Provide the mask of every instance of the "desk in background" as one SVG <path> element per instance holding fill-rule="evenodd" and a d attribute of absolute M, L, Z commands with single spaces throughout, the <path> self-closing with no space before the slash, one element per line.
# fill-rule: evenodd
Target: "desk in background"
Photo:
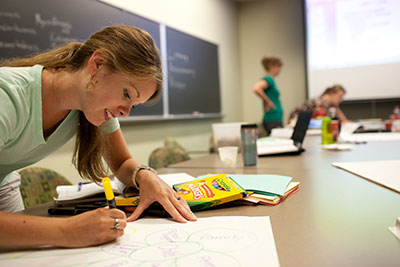
<path fill-rule="evenodd" d="M 365 144 L 354 144 L 352 150 L 348 151 L 335 151 L 323 150 L 320 144 L 321 140 L 320 136 L 307 136 L 303 144 L 306 151 L 299 155 L 285 155 L 265 156 L 259 157 L 257 166 L 243 167 L 242 155 L 238 154 L 236 173 L 252 171 L 252 169 L 256 170 L 272 169 L 276 168 L 281 170 L 288 169 L 312 169 L 331 168 L 331 163 L 335 162 L 358 161 L 389 160 L 400 159 L 400 141 L 374 142 L 368 142 Z M 222 170 L 221 163 L 219 159 L 218 153 L 214 153 L 205 156 L 171 165 L 170 168 L 208 168 Z"/>

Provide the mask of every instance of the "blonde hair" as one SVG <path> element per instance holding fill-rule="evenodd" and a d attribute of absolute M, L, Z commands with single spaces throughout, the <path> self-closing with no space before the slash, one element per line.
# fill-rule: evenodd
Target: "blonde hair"
<path fill-rule="evenodd" d="M 99 51 L 105 57 L 107 69 L 112 72 L 121 72 L 140 79 L 154 79 L 157 83 L 157 87 L 156 91 L 149 99 L 150 102 L 154 101 L 161 95 L 163 77 L 159 52 L 150 34 L 143 30 L 129 26 L 109 26 L 95 33 L 84 43 L 70 43 L 58 48 L 26 58 L 4 61 L 0 66 L 18 67 L 31 66 L 38 64 L 42 65 L 46 68 L 53 68 L 57 69 L 64 68 L 66 71 L 75 72 L 81 69 L 87 65 L 88 60 L 94 51 Z M 88 122 L 82 111 L 79 115 L 79 129 L 77 134 L 73 157 L 72 161 L 78 170 L 79 174 L 94 181 L 99 181 L 100 177 L 108 176 L 108 170 L 104 165 L 102 159 L 104 155 L 104 139 L 100 129 Z"/>
<path fill-rule="evenodd" d="M 334 85 L 330 87 L 329 87 L 325 90 L 321 96 L 328 95 L 336 94 L 337 93 L 341 91 L 341 93 L 342 91 L 345 95 L 346 91 L 341 85 Z"/>
<path fill-rule="evenodd" d="M 271 66 L 282 66 L 283 64 L 282 60 L 280 58 L 273 56 L 264 56 L 261 61 L 262 65 L 266 71 L 269 71 Z"/>

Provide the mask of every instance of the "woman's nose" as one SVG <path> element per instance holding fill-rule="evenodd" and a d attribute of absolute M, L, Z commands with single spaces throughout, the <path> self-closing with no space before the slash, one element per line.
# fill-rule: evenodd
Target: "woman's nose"
<path fill-rule="evenodd" d="M 122 117 L 126 117 L 128 116 L 130 111 L 130 107 L 122 106 L 119 108 L 119 115 Z"/>

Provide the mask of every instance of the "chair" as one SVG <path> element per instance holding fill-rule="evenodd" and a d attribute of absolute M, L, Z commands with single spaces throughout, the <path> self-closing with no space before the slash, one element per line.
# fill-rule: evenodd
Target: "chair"
<path fill-rule="evenodd" d="M 20 190 L 24 205 L 25 209 L 30 208 L 37 205 L 53 201 L 54 196 L 57 196 L 56 187 L 59 185 L 71 185 L 71 182 L 61 175 L 54 171 L 46 168 L 36 167 L 29 167 L 18 172 L 21 176 L 21 183 Z"/>
<path fill-rule="evenodd" d="M 190 159 L 188 152 L 175 140 L 172 138 L 167 138 L 164 142 L 164 146 L 156 149 L 150 154 L 149 159 L 149 166 L 155 169 L 166 167 L 172 164 L 178 163 Z"/>

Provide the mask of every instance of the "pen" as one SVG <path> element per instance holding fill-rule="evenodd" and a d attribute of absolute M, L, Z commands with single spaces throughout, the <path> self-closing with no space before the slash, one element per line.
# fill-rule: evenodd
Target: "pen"
<path fill-rule="evenodd" d="M 109 176 L 102 179 L 102 180 L 104 187 L 106 197 L 109 208 L 117 208 L 116 205 L 116 204 L 113 191 L 111 185 Z"/>

